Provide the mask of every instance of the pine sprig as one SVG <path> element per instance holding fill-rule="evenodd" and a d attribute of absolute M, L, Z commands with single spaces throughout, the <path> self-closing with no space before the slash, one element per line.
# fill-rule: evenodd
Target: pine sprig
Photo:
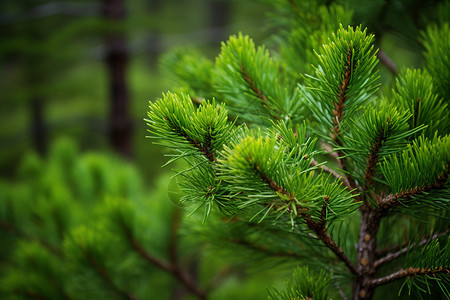
<path fill-rule="evenodd" d="M 351 204 L 353 200 L 351 194 L 341 187 L 341 183 L 322 173 L 316 174 L 317 166 L 311 166 L 311 162 L 314 152 L 302 152 L 297 146 L 288 150 L 287 146 L 281 142 L 277 136 L 266 136 L 259 135 L 246 137 L 236 144 L 225 148 L 224 159 L 220 161 L 220 174 L 234 199 L 239 201 L 238 207 L 244 209 L 250 206 L 259 205 L 263 208 L 251 218 L 259 217 L 261 221 L 274 211 L 279 216 L 286 214 L 291 218 L 291 223 L 297 217 L 309 219 L 311 217 L 318 222 L 329 221 L 352 212 L 355 207 Z M 310 141 L 302 143 L 303 150 L 308 150 Z"/>
<path fill-rule="evenodd" d="M 412 115 L 407 112 L 400 113 L 395 107 L 379 105 L 380 106 L 369 106 L 358 120 L 350 120 L 348 124 L 349 128 L 348 133 L 344 140 L 344 147 L 342 151 L 351 158 L 355 165 L 355 173 L 364 190 L 368 189 L 373 185 L 374 181 L 380 181 L 379 164 L 383 161 L 385 157 L 401 152 L 408 144 L 411 137 L 426 126 L 417 126 L 410 130 L 409 121 Z"/>
<path fill-rule="evenodd" d="M 450 51 L 450 25 L 447 19 L 440 27 L 434 24 L 429 26 L 426 31 L 422 33 L 422 41 L 426 51 L 424 54 L 426 61 L 426 67 L 433 79 L 436 91 L 440 96 L 446 99 L 450 99 L 450 58 L 448 54 Z M 449 6 L 447 4 L 447 12 Z"/>
<path fill-rule="evenodd" d="M 319 49 L 331 33 L 339 29 L 339 23 L 345 26 L 350 25 L 352 17 L 352 11 L 334 3 L 325 5 L 321 5 L 316 1 L 312 1 L 306 8 L 305 1 L 302 1 L 302 9 L 298 9 L 294 11 L 288 7 L 293 4 L 288 1 L 281 1 L 276 13 L 270 15 L 273 22 L 280 27 L 280 33 L 274 37 L 276 43 L 280 48 L 280 59 L 286 62 L 286 66 L 294 78 L 301 79 L 300 74 L 313 72 L 313 65 L 317 65 L 317 57 L 314 52 L 314 49 Z M 283 10 L 287 12 L 287 16 L 284 15 Z M 308 23 L 308 27 L 303 25 Z"/>
<path fill-rule="evenodd" d="M 190 156 L 203 157 L 212 162 L 216 162 L 218 150 L 220 151 L 224 143 L 229 139 L 233 132 L 232 128 L 233 124 L 228 122 L 228 113 L 223 104 L 219 105 L 207 102 L 202 103 L 198 109 L 195 109 L 190 97 L 184 94 L 179 94 L 167 93 L 162 99 L 150 104 L 147 123 L 150 128 L 149 130 L 153 135 L 153 137 L 158 138 L 161 144 L 173 149 L 177 154 L 174 159 L 182 157 L 186 158 Z"/>
<path fill-rule="evenodd" d="M 318 273 L 310 271 L 308 267 L 299 267 L 294 270 L 291 280 L 288 280 L 285 284 L 285 289 L 280 291 L 281 290 L 273 289 L 268 291 L 268 299 L 274 300 L 297 299 L 295 300 L 320 299 L 329 299 L 328 293 L 328 289 L 332 279 L 332 275 L 322 270 L 322 271 Z"/>
<path fill-rule="evenodd" d="M 410 145 L 399 155 L 391 155 L 383 161 L 380 167 L 392 194 L 396 194 L 400 198 L 420 192 L 422 189 L 431 188 L 435 185 L 441 186 L 445 183 L 447 175 L 450 155 L 447 150 L 450 146 L 450 137 L 446 136 L 442 138 L 436 137 L 432 140 L 422 137 L 415 141 Z"/>
<path fill-rule="evenodd" d="M 377 62 L 376 53 L 372 46 L 373 35 L 368 35 L 366 30 L 362 31 L 360 27 L 353 28 L 349 26 L 347 30 L 341 26 L 339 30 L 329 38 L 329 42 L 322 47 L 318 55 L 319 64 L 315 69 L 315 75 L 306 77 L 305 84 L 301 88 L 306 98 L 308 105 L 317 121 L 321 124 L 324 136 L 332 135 L 332 139 L 339 144 L 344 118 L 350 117 L 368 101 L 378 88 L 376 66 Z"/>
<path fill-rule="evenodd" d="M 450 124 L 450 119 L 448 105 L 444 100 L 439 98 L 435 91 L 432 76 L 425 70 L 421 71 L 420 69 L 414 70 L 408 69 L 404 72 L 396 79 L 396 90 L 393 95 L 393 99 L 396 106 L 403 111 L 407 111 L 413 116 L 409 121 L 410 128 L 415 128 L 424 124 L 428 127 L 422 132 L 427 138 L 432 138 L 437 130 L 439 135 L 444 135 L 449 132 Z"/>
<path fill-rule="evenodd" d="M 161 60 L 161 66 L 171 74 L 178 81 L 181 86 L 187 86 L 190 95 L 197 99 L 211 99 L 215 96 L 212 92 L 212 72 L 214 63 L 197 51 L 190 49 L 181 48 L 165 54 Z"/>
<path fill-rule="evenodd" d="M 448 258 L 450 257 L 449 237 L 440 240 L 436 239 L 418 250 L 413 248 L 412 251 L 408 252 L 404 260 L 404 267 L 400 270 L 383 277 L 371 280 L 370 285 L 375 286 L 383 285 L 396 280 L 404 280 L 403 286 L 407 286 L 409 295 L 411 295 L 411 291 L 419 291 L 431 294 L 429 283 L 429 281 L 434 281 L 440 289 L 447 299 L 450 295 L 449 290 L 448 290 L 450 267 Z M 402 291 L 403 287 L 399 291 L 399 296 Z"/>
<path fill-rule="evenodd" d="M 231 36 L 227 42 L 222 44 L 222 50 L 216 60 L 216 67 L 214 73 L 214 85 L 215 89 L 222 97 L 225 102 L 229 105 L 229 109 L 235 114 L 250 122 L 257 123 L 266 122 L 269 116 L 274 119 L 285 119 L 296 118 L 301 107 L 298 93 L 293 82 L 289 82 L 287 75 L 280 71 L 280 64 L 270 57 L 268 50 L 261 46 L 257 48 L 252 40 L 247 36 L 240 34 L 237 36 Z"/>

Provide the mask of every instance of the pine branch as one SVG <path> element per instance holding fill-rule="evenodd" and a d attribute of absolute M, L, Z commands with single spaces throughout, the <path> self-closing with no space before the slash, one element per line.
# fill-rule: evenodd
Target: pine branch
<path fill-rule="evenodd" d="M 433 276 L 439 273 L 445 273 L 450 274 L 450 269 L 446 267 L 441 266 L 438 268 L 433 269 L 431 268 L 415 268 L 411 267 L 407 269 L 402 269 L 396 272 L 381 278 L 371 279 L 368 284 L 372 287 L 377 287 L 406 277 L 421 276 L 426 275 Z"/>
<path fill-rule="evenodd" d="M 424 247 L 423 246 L 438 238 L 449 234 L 450 230 L 450 229 L 448 229 L 443 232 L 437 233 L 433 235 L 430 237 L 425 238 L 419 242 L 414 243 L 407 245 L 403 245 L 400 249 L 396 248 L 392 248 L 388 250 L 381 251 L 376 255 L 379 256 L 384 255 L 384 257 L 380 258 L 374 262 L 375 268 L 376 268 L 401 256 L 405 254 L 410 250 L 414 248 Z"/>
<path fill-rule="evenodd" d="M 105 283 L 113 289 L 115 293 L 122 296 L 124 299 L 135 300 L 139 300 L 136 297 L 126 292 L 121 290 L 113 281 L 109 276 L 105 269 L 101 267 L 95 259 L 91 256 L 86 254 L 86 256 L 91 266 L 97 273 L 102 279 Z"/>
<path fill-rule="evenodd" d="M 320 168 L 323 172 L 331 174 L 334 177 L 338 179 L 340 179 L 344 181 L 342 177 L 337 172 L 330 168 L 324 165 L 320 165 L 318 168 L 319 170 Z M 314 160 L 314 158 L 312 158 L 311 163 L 312 166 L 315 167 L 318 165 L 317 161 Z"/>
<path fill-rule="evenodd" d="M 23 239 L 25 239 L 31 241 L 35 241 L 50 252 L 60 258 L 64 258 L 64 254 L 61 249 L 57 246 L 44 239 L 35 237 L 32 236 L 27 233 L 20 230 L 12 224 L 3 220 L 0 220 L 0 227 L 4 229 L 4 230 L 12 233 Z"/>
<path fill-rule="evenodd" d="M 352 73 L 352 55 L 353 55 L 351 43 L 349 43 L 346 64 L 345 68 L 345 72 L 342 83 L 339 87 L 339 93 L 337 97 L 337 102 L 334 102 L 333 119 L 334 128 L 331 136 L 333 140 L 339 147 L 343 147 L 342 139 L 342 135 L 340 125 L 341 121 L 342 122 L 345 111 L 345 103 L 348 97 L 347 90 L 351 79 Z M 339 159 L 338 162 L 342 170 L 347 171 L 347 159 L 342 151 L 338 150 L 336 152 Z M 354 190 L 356 187 L 356 183 L 353 177 L 346 173 L 345 180 L 346 184 L 350 190 Z"/>
<path fill-rule="evenodd" d="M 178 135 L 183 137 L 184 138 L 191 144 L 201 152 L 206 158 L 212 162 L 216 162 L 217 160 L 214 156 L 213 152 L 211 148 L 211 143 L 210 128 L 208 128 L 207 133 L 207 142 L 210 141 L 206 145 L 202 145 L 201 142 L 192 138 L 180 127 L 175 124 L 168 118 L 166 118 L 166 120 L 174 129 Z"/>
<path fill-rule="evenodd" d="M 321 146 L 326 153 L 331 156 L 331 157 L 337 161 L 339 160 L 339 156 L 328 143 L 322 141 Z"/>
<path fill-rule="evenodd" d="M 395 77 L 396 76 L 398 75 L 398 69 L 395 63 L 383 50 L 379 49 L 377 55 L 377 57 L 381 63 L 387 67 Z"/>
<path fill-rule="evenodd" d="M 204 99 L 197 97 L 191 97 L 192 102 L 199 104 L 199 105 L 203 103 Z"/>
<path fill-rule="evenodd" d="M 339 247 L 329 235 L 326 228 L 325 224 L 322 219 L 321 222 L 313 221 L 310 216 L 306 214 L 302 214 L 303 219 L 304 218 L 309 229 L 313 230 L 316 234 L 318 239 L 320 239 L 341 261 L 345 263 L 350 272 L 354 274 L 354 275 L 358 275 L 358 271 L 354 265 L 349 259 L 344 252 L 342 248 Z"/>
<path fill-rule="evenodd" d="M 329 196 L 326 196 L 323 203 L 321 213 L 320 221 L 316 221 L 312 219 L 310 215 L 307 213 L 308 209 L 307 208 L 296 205 L 296 211 L 298 212 L 298 216 L 304 219 L 308 228 L 314 231 L 319 239 L 342 261 L 353 274 L 357 275 L 358 273 L 355 266 L 353 264 L 345 254 L 343 250 L 336 244 L 332 238 L 328 235 L 326 226 L 326 208 L 329 200 Z M 280 193 L 288 197 L 292 201 L 295 195 L 292 195 L 288 192 L 283 187 L 279 186 L 276 182 L 261 171 L 258 165 L 253 166 L 263 181 L 267 183 L 272 190 L 278 193 Z"/>
<path fill-rule="evenodd" d="M 241 65 L 240 68 L 245 81 L 250 85 L 252 91 L 256 93 L 258 97 L 259 98 L 263 101 L 264 105 L 264 107 L 269 108 L 268 104 L 268 100 L 266 96 L 262 93 L 260 89 L 257 88 L 255 83 L 250 76 L 244 66 Z M 280 118 L 278 116 L 271 114 L 276 120 L 279 120 Z"/>
<path fill-rule="evenodd" d="M 365 184 L 364 188 L 367 192 L 368 189 L 372 184 L 375 173 L 376 167 L 378 163 L 379 158 L 378 156 L 380 149 L 382 145 L 384 134 L 385 133 L 384 128 L 382 128 L 367 159 L 367 165 L 364 177 Z M 389 124 L 389 120 L 388 118 L 388 122 Z"/>
<path fill-rule="evenodd" d="M 251 78 L 246 69 L 242 65 L 240 66 L 242 73 L 242 74 L 245 80 L 250 86 L 252 90 L 253 91 L 258 95 L 258 99 L 259 98 L 267 105 L 268 100 L 266 96 L 262 94 L 262 93 L 256 86 L 254 82 Z"/>
<path fill-rule="evenodd" d="M 342 147 L 342 141 L 340 140 L 341 136 L 340 124 L 343 118 L 344 113 L 345 103 L 348 97 L 347 90 L 352 74 L 352 48 L 350 43 L 347 56 L 347 62 L 345 68 L 345 72 L 344 77 L 342 83 L 339 87 L 338 101 L 334 102 L 335 110 L 333 110 L 334 117 L 333 122 L 334 126 L 334 130 L 332 138 L 338 145 Z"/>
<path fill-rule="evenodd" d="M 193 280 L 175 264 L 170 264 L 164 261 L 160 260 L 148 253 L 140 243 L 129 233 L 127 236 L 130 243 L 133 248 L 137 251 L 139 255 L 151 264 L 171 274 L 190 291 L 201 299 L 206 300 L 207 296 L 205 292 L 199 288 Z"/>
<path fill-rule="evenodd" d="M 267 183 L 272 190 L 276 192 L 284 195 L 287 196 L 290 201 L 294 200 L 295 195 L 290 194 L 287 190 L 280 186 L 272 179 L 263 172 L 260 168 L 258 164 L 254 164 L 254 168 L 258 174 L 261 179 L 266 183 Z M 304 208 L 301 208 L 301 211 L 305 211 L 308 209 Z"/>
<path fill-rule="evenodd" d="M 407 200 L 414 196 L 424 192 L 427 192 L 433 189 L 441 188 L 441 187 L 445 186 L 445 183 L 448 176 L 448 172 L 442 176 L 439 176 L 434 184 L 427 186 L 419 188 L 417 186 L 411 189 L 407 190 L 394 194 L 389 195 L 384 198 L 378 203 L 380 208 L 386 213 L 389 209 L 392 209 L 402 205 L 401 200 Z"/>

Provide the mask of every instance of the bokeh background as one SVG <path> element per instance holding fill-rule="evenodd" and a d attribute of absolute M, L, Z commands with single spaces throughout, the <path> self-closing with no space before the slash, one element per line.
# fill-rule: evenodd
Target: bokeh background
<path fill-rule="evenodd" d="M 213 58 L 218 53 L 221 41 L 226 39 L 229 34 L 240 31 L 252 35 L 258 42 L 264 33 L 261 29 L 264 25 L 264 5 L 253 1 L 199 0 L 156 0 L 52 1 L 22 0 L 20 1 L 0 1 L 0 91 L 0 175 L 12 178 L 16 166 L 25 152 L 32 148 L 44 156 L 53 142 L 62 137 L 72 138 L 84 150 L 114 151 L 137 164 L 150 183 L 159 172 L 163 160 L 160 148 L 155 147 L 146 137 L 146 126 L 144 120 L 149 102 L 173 87 L 172 83 L 158 65 L 161 55 L 172 48 L 192 45 Z"/>

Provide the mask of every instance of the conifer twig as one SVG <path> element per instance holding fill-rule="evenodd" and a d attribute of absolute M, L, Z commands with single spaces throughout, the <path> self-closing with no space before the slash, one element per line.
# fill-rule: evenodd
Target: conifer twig
<path fill-rule="evenodd" d="M 339 147 L 343 147 L 343 144 L 341 138 L 342 135 L 340 125 L 343 119 L 345 111 L 346 101 L 348 97 L 347 90 L 349 86 L 352 75 L 352 59 L 353 53 L 351 43 L 349 43 L 345 71 L 341 85 L 339 85 L 339 92 L 337 96 L 337 100 L 334 104 L 335 108 L 333 111 L 333 120 L 334 128 L 332 128 L 332 132 L 331 136 L 333 140 Z M 341 168 L 345 173 L 347 170 L 347 159 L 344 154 L 341 150 L 337 150 L 338 162 Z M 350 176 L 346 174 L 344 181 L 348 187 L 351 191 L 355 190 L 356 186 L 355 180 Z"/>
<path fill-rule="evenodd" d="M 356 268 L 353 264 L 345 254 L 343 250 L 337 245 L 327 232 L 326 224 L 325 219 L 326 215 L 325 211 L 328 200 L 329 202 L 329 197 L 325 196 L 324 203 L 322 209 L 321 216 L 321 220 L 318 222 L 312 219 L 310 215 L 307 212 L 307 208 L 299 206 L 297 206 L 298 216 L 304 219 L 309 229 L 313 230 L 316 234 L 318 239 L 320 239 L 340 260 L 344 262 L 348 269 L 354 274 L 358 274 Z M 255 164 L 255 169 L 259 174 L 259 175 L 269 186 L 273 191 L 280 193 L 286 196 L 290 199 L 293 199 L 294 197 L 282 187 L 260 170 L 259 166 Z"/>
<path fill-rule="evenodd" d="M 2 220 L 0 220 L 0 227 L 7 231 L 8 231 L 16 235 L 21 238 L 31 241 L 35 241 L 48 250 L 53 254 L 60 258 L 64 258 L 64 254 L 63 252 L 58 246 L 54 245 L 48 241 L 41 238 L 36 238 L 23 231 L 20 230 L 12 224 L 6 221 Z"/>
<path fill-rule="evenodd" d="M 327 232 L 327 230 L 324 222 L 322 220 L 320 223 L 313 220 L 309 215 L 302 213 L 302 217 L 304 218 L 309 229 L 313 230 L 316 234 L 318 239 L 319 239 L 343 262 L 344 262 L 347 267 L 354 275 L 358 275 L 358 271 L 354 265 L 346 255 L 341 247 L 338 246 Z"/>
<path fill-rule="evenodd" d="M 259 99 L 260 98 L 263 102 L 265 107 L 269 108 L 268 103 L 268 99 L 256 85 L 255 83 L 250 76 L 244 66 L 241 65 L 240 67 L 245 81 L 250 85 L 252 91 L 256 93 Z M 279 120 L 280 118 L 278 116 L 271 114 L 276 120 Z"/>
<path fill-rule="evenodd" d="M 176 125 L 167 118 L 166 119 L 166 120 L 176 132 L 178 135 L 184 138 L 191 144 L 201 152 L 208 160 L 212 162 L 216 162 L 217 160 L 210 146 L 212 145 L 203 145 L 197 140 L 192 138 L 186 133 L 184 129 Z M 208 133 L 209 135 L 209 131 L 208 129 Z"/>
<path fill-rule="evenodd" d="M 160 260 L 153 256 L 149 254 L 139 242 L 130 234 L 128 234 L 128 239 L 133 248 L 137 251 L 139 255 L 153 265 L 165 271 L 170 273 L 190 291 L 201 299 L 203 300 L 207 299 L 206 293 L 198 287 L 194 281 L 184 272 L 177 266 L 179 265 L 170 264 L 164 261 Z"/>
<path fill-rule="evenodd" d="M 91 256 L 87 254 L 85 254 L 91 266 L 97 273 L 115 292 L 123 297 L 123 298 L 131 300 L 139 300 L 136 297 L 126 292 L 121 290 L 113 281 L 109 276 L 105 269 L 101 267 L 95 259 Z"/>
<path fill-rule="evenodd" d="M 449 234 L 450 230 L 450 229 L 446 229 L 444 232 L 440 232 L 433 235 L 431 237 L 425 238 L 419 242 L 410 244 L 411 245 L 403 245 L 402 248 L 396 251 L 396 249 L 391 249 L 391 252 L 389 252 L 385 253 L 385 256 L 376 260 L 374 264 L 376 268 L 383 264 L 391 261 L 401 256 L 402 255 L 407 253 L 410 249 L 422 247 L 432 241 L 438 238 Z"/>
<path fill-rule="evenodd" d="M 448 176 L 448 172 L 442 176 L 438 177 L 436 182 L 428 186 L 421 187 L 417 187 L 394 194 L 390 194 L 379 201 L 379 206 L 383 211 L 387 211 L 388 209 L 392 209 L 401 205 L 401 202 L 398 200 L 406 200 L 417 194 L 428 191 L 434 189 L 443 187 L 445 183 Z"/>
<path fill-rule="evenodd" d="M 318 168 L 325 172 L 330 174 L 334 177 L 342 180 L 342 176 L 341 176 L 335 171 L 328 167 L 324 165 L 322 165 L 318 167 Z M 314 158 L 312 158 L 311 163 L 312 167 L 313 165 L 314 167 L 318 165 L 317 161 L 314 160 Z"/>
<path fill-rule="evenodd" d="M 407 269 L 402 269 L 398 271 L 381 278 L 371 279 L 368 284 L 372 287 L 376 287 L 382 285 L 401 279 L 407 277 L 423 275 L 432 275 L 440 273 L 450 273 L 450 269 L 446 267 L 441 266 L 438 268 L 416 268 L 410 267 Z"/>
<path fill-rule="evenodd" d="M 383 50 L 379 49 L 377 53 L 377 57 L 381 63 L 387 67 L 395 77 L 396 76 L 398 75 L 398 69 L 396 65 L 393 61 Z"/>
<path fill-rule="evenodd" d="M 326 154 L 330 155 L 333 159 L 337 161 L 339 160 L 339 156 L 338 156 L 337 152 L 335 152 L 333 148 L 327 143 L 322 141 L 321 146 L 326 153 Z"/>
<path fill-rule="evenodd" d="M 363 188 L 367 191 L 372 184 L 375 173 L 376 167 L 378 163 L 379 157 L 378 158 L 378 153 L 380 150 L 384 137 L 384 128 L 382 128 L 378 135 L 378 136 L 373 146 L 367 159 L 367 165 L 364 177 L 365 184 Z M 390 122 L 389 120 L 388 118 L 388 122 Z"/>

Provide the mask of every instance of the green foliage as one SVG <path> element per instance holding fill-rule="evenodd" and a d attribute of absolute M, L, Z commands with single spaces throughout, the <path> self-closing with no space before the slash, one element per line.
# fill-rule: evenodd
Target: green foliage
<path fill-rule="evenodd" d="M 440 240 L 436 240 L 426 245 L 419 251 L 409 251 L 404 260 L 405 272 L 410 272 L 415 269 L 425 273 L 428 269 L 438 270 L 448 264 L 448 259 L 450 256 L 450 243 L 448 237 Z M 450 293 L 448 289 L 450 282 L 449 277 L 437 272 L 434 274 L 422 276 L 408 277 L 404 282 L 402 287 L 399 291 L 399 295 L 403 292 L 409 295 L 414 294 L 418 299 L 423 299 L 421 292 L 425 294 L 432 294 L 433 283 L 437 284 L 439 288 L 443 291 L 444 298 L 450 298 Z M 406 285 L 407 291 L 403 291 Z"/>
<path fill-rule="evenodd" d="M 447 100 L 450 98 L 450 59 L 448 54 L 450 51 L 450 39 L 448 38 L 450 34 L 450 26 L 448 20 L 440 26 L 434 25 L 429 26 L 426 31 L 422 34 L 423 41 L 426 51 L 424 55 L 426 60 L 426 66 L 432 77 L 435 87 L 436 92 Z M 446 6 L 450 8 L 450 5 Z"/>
<path fill-rule="evenodd" d="M 282 119 L 295 119 L 301 109 L 299 102 L 299 95 L 295 87 L 295 81 L 291 81 L 286 72 L 280 71 L 280 64 L 271 58 L 267 49 L 263 45 L 256 48 L 254 42 L 247 36 L 240 34 L 237 36 L 231 36 L 227 42 L 222 44 L 222 49 L 216 60 L 216 66 L 214 75 L 214 85 L 215 89 L 225 101 L 233 113 L 243 119 L 249 121 L 256 123 L 260 123 L 266 121 L 268 114 L 271 118 Z"/>
<path fill-rule="evenodd" d="M 450 120 L 448 104 L 434 92 L 433 78 L 426 70 L 422 71 L 420 69 L 416 70 L 408 69 L 396 79 L 396 91 L 393 95 L 393 100 L 399 108 L 410 113 L 412 117 L 410 118 L 409 123 L 410 128 L 415 128 L 421 124 L 428 125 L 423 134 L 431 139 L 437 130 L 439 135 L 443 135 L 449 133 L 450 124 Z"/>
<path fill-rule="evenodd" d="M 210 60 L 194 49 L 188 49 L 180 48 L 164 55 L 160 62 L 163 69 L 170 70 L 173 78 L 178 81 L 180 85 L 185 86 L 189 85 L 189 94 L 195 97 L 205 97 L 205 99 L 211 99 L 215 96 L 210 94 L 212 90 L 212 76 L 213 64 Z M 195 77 L 195 81 L 191 80 Z"/>
<path fill-rule="evenodd" d="M 446 93 L 437 79 L 444 70 L 432 71 L 430 66 L 444 56 L 444 65 L 448 55 L 434 50 L 447 42 L 437 40 L 431 24 L 426 34 L 435 38 L 425 41 L 427 69 L 404 70 L 396 80 L 395 87 L 385 86 L 384 91 L 392 90 L 391 94 L 379 92 L 378 50 L 374 46 L 374 35 L 367 29 L 336 24 L 340 18 L 350 23 L 351 16 L 339 5 L 311 1 L 273 1 L 275 15 L 282 14 L 275 22 L 282 30 L 276 38 L 279 52 L 271 55 L 265 47 L 257 47 L 249 37 L 241 34 L 231 37 L 223 46 L 211 70 L 211 91 L 205 91 L 205 96 L 213 95 L 228 106 L 212 106 L 208 113 L 220 120 L 219 141 L 214 144 L 215 135 L 205 140 L 205 123 L 196 119 L 210 103 L 204 100 L 197 109 L 188 95 L 170 94 L 150 105 L 149 120 L 150 132 L 161 143 L 175 150 L 175 158 L 183 157 L 189 165 L 178 173 L 185 200 L 195 204 L 193 211 L 205 206 L 204 222 L 208 225 L 192 228 L 200 240 L 206 241 L 233 259 L 254 263 L 261 267 L 296 263 L 334 271 L 329 275 L 309 275 L 307 269 L 301 269 L 285 291 L 271 291 L 269 298 L 280 299 L 328 298 L 328 283 L 332 282 L 340 294 L 369 299 L 377 295 L 376 290 L 387 291 L 385 284 L 395 281 L 409 285 L 420 294 L 432 291 L 433 296 L 448 295 L 445 284 L 448 280 L 448 259 L 430 260 L 448 254 L 443 241 L 448 237 L 448 200 L 449 140 L 448 135 L 449 119 Z M 187 61 L 187 73 L 174 69 L 189 86 L 197 86 L 197 78 L 187 78 L 193 64 Z M 215 205 L 229 217 L 227 226 L 216 219 Z M 416 231 L 411 218 L 419 216 L 422 221 Z M 419 253 L 424 258 L 413 262 L 407 258 Z M 399 270 L 398 258 L 406 258 L 403 268 Z M 422 285 L 407 283 L 416 280 L 431 288 L 422 289 Z M 299 80 L 297 73 L 312 71 Z M 236 126 L 233 116 L 245 124 Z M 387 245 L 385 250 L 376 245 Z M 390 226 L 396 229 L 389 233 Z"/>
<path fill-rule="evenodd" d="M 367 30 L 363 31 L 359 28 L 354 29 L 350 26 L 347 30 L 342 27 L 330 37 L 329 42 L 323 45 L 318 57 L 319 64 L 315 69 L 315 76 L 307 76 L 304 86 L 302 87 L 308 106 L 324 132 L 324 136 L 329 136 L 330 128 L 334 128 L 334 135 L 340 135 L 340 128 L 345 128 L 344 120 L 354 116 L 371 98 L 378 88 L 376 66 L 377 62 L 376 53 L 372 45 L 373 35 L 367 35 Z"/>
<path fill-rule="evenodd" d="M 148 114 L 149 120 L 146 120 L 155 135 L 154 137 L 160 138 L 164 137 L 163 145 L 173 148 L 180 153 L 176 158 L 194 156 L 192 157 L 202 158 L 206 156 L 209 160 L 214 160 L 218 152 L 232 133 L 230 131 L 232 124 L 227 123 L 228 117 L 228 113 L 223 105 L 217 105 L 214 103 L 204 102 L 198 110 L 195 109 L 189 96 L 182 94 L 178 95 L 169 92 L 164 98 L 155 103 L 150 103 L 150 110 Z"/>
<path fill-rule="evenodd" d="M 164 279 L 162 284 L 168 286 L 174 284 L 164 271 L 146 263 L 130 245 L 128 237 L 132 236 L 139 240 L 151 252 L 161 255 L 164 251 L 164 240 L 169 241 L 170 232 L 160 230 L 171 219 L 171 214 L 162 214 L 155 204 L 152 211 L 144 201 L 149 201 L 144 192 L 140 177 L 134 168 L 109 155 L 88 154 L 80 156 L 73 144 L 67 141 L 62 141 L 53 147 L 48 160 L 43 160 L 32 154 L 25 159 L 19 169 L 19 182 L 1 182 L 0 205 L 0 250 L 2 254 L 0 269 L 0 298 L 5 299 L 27 299 L 34 298 L 57 299 L 121 299 L 131 291 L 137 297 L 166 294 L 165 289 L 148 285 L 153 275 Z M 147 233 L 154 232 L 154 237 L 159 238 L 162 244 L 157 244 L 142 237 L 143 227 Z M 158 218 L 166 220 L 159 224 L 155 222 Z"/>
<path fill-rule="evenodd" d="M 381 161 L 389 155 L 395 156 L 405 148 L 409 143 L 409 139 L 416 133 L 423 129 L 425 126 L 412 127 L 408 124 L 412 116 L 404 109 L 402 114 L 393 106 L 380 105 L 376 106 L 369 105 L 368 107 L 357 120 L 353 120 L 347 125 L 349 129 L 343 142 L 345 151 L 352 159 L 355 165 L 355 176 L 359 182 L 364 182 L 365 185 L 370 186 L 373 180 L 382 180 L 379 169 L 373 170 L 375 177 L 369 178 L 365 178 L 367 170 L 367 161 L 374 150 L 376 151 L 377 159 Z"/>
<path fill-rule="evenodd" d="M 432 141 L 422 137 L 412 143 L 399 155 L 393 155 L 384 161 L 381 166 L 381 170 L 389 186 L 394 194 L 405 192 L 414 189 L 419 189 L 428 188 L 435 184 L 439 185 L 446 182 L 445 174 L 449 163 L 449 157 L 450 137 L 446 136 L 442 138 L 434 138 Z M 427 169 L 426 173 L 421 171 Z"/>
<path fill-rule="evenodd" d="M 279 59 L 284 60 L 288 69 L 294 78 L 300 79 L 300 74 L 305 72 L 309 73 L 313 72 L 313 65 L 318 65 L 318 60 L 313 49 L 319 49 L 323 43 L 327 40 L 329 35 L 337 30 L 340 24 L 346 27 L 351 24 L 352 16 L 352 11 L 334 3 L 325 3 L 325 1 L 282 1 L 271 1 L 275 11 L 268 14 L 273 27 L 278 30 L 279 33 L 273 37 L 274 41 L 279 48 Z"/>
<path fill-rule="evenodd" d="M 312 272 L 306 267 L 294 269 L 292 280 L 287 280 L 285 289 L 282 292 L 276 289 L 269 291 L 269 295 L 268 299 L 274 300 L 276 299 L 280 300 L 287 299 L 303 300 L 308 299 L 329 299 L 328 290 L 331 280 L 331 275 L 326 273 L 322 270 L 318 275 Z"/>
<path fill-rule="evenodd" d="M 317 168 L 310 166 L 314 154 L 312 142 L 304 138 L 297 138 L 297 146 L 290 149 L 278 141 L 291 140 L 295 138 L 292 130 L 288 130 L 283 124 L 277 127 L 289 136 L 277 135 L 265 137 L 257 133 L 253 136 L 247 136 L 238 142 L 225 149 L 224 154 L 225 158 L 220 162 L 220 174 L 233 200 L 239 209 L 244 209 L 258 204 L 263 208 L 251 218 L 259 218 L 261 222 L 270 212 L 276 212 L 279 217 L 285 214 L 289 215 L 293 226 L 293 219 L 300 216 L 307 211 L 314 218 L 320 220 L 322 212 L 325 206 L 327 210 L 326 220 L 328 221 L 352 212 L 353 204 L 353 199 L 350 193 L 341 188 L 341 183 L 335 180 L 331 180 L 329 175 L 315 174 Z M 298 127 L 299 134 L 305 131 Z"/>

